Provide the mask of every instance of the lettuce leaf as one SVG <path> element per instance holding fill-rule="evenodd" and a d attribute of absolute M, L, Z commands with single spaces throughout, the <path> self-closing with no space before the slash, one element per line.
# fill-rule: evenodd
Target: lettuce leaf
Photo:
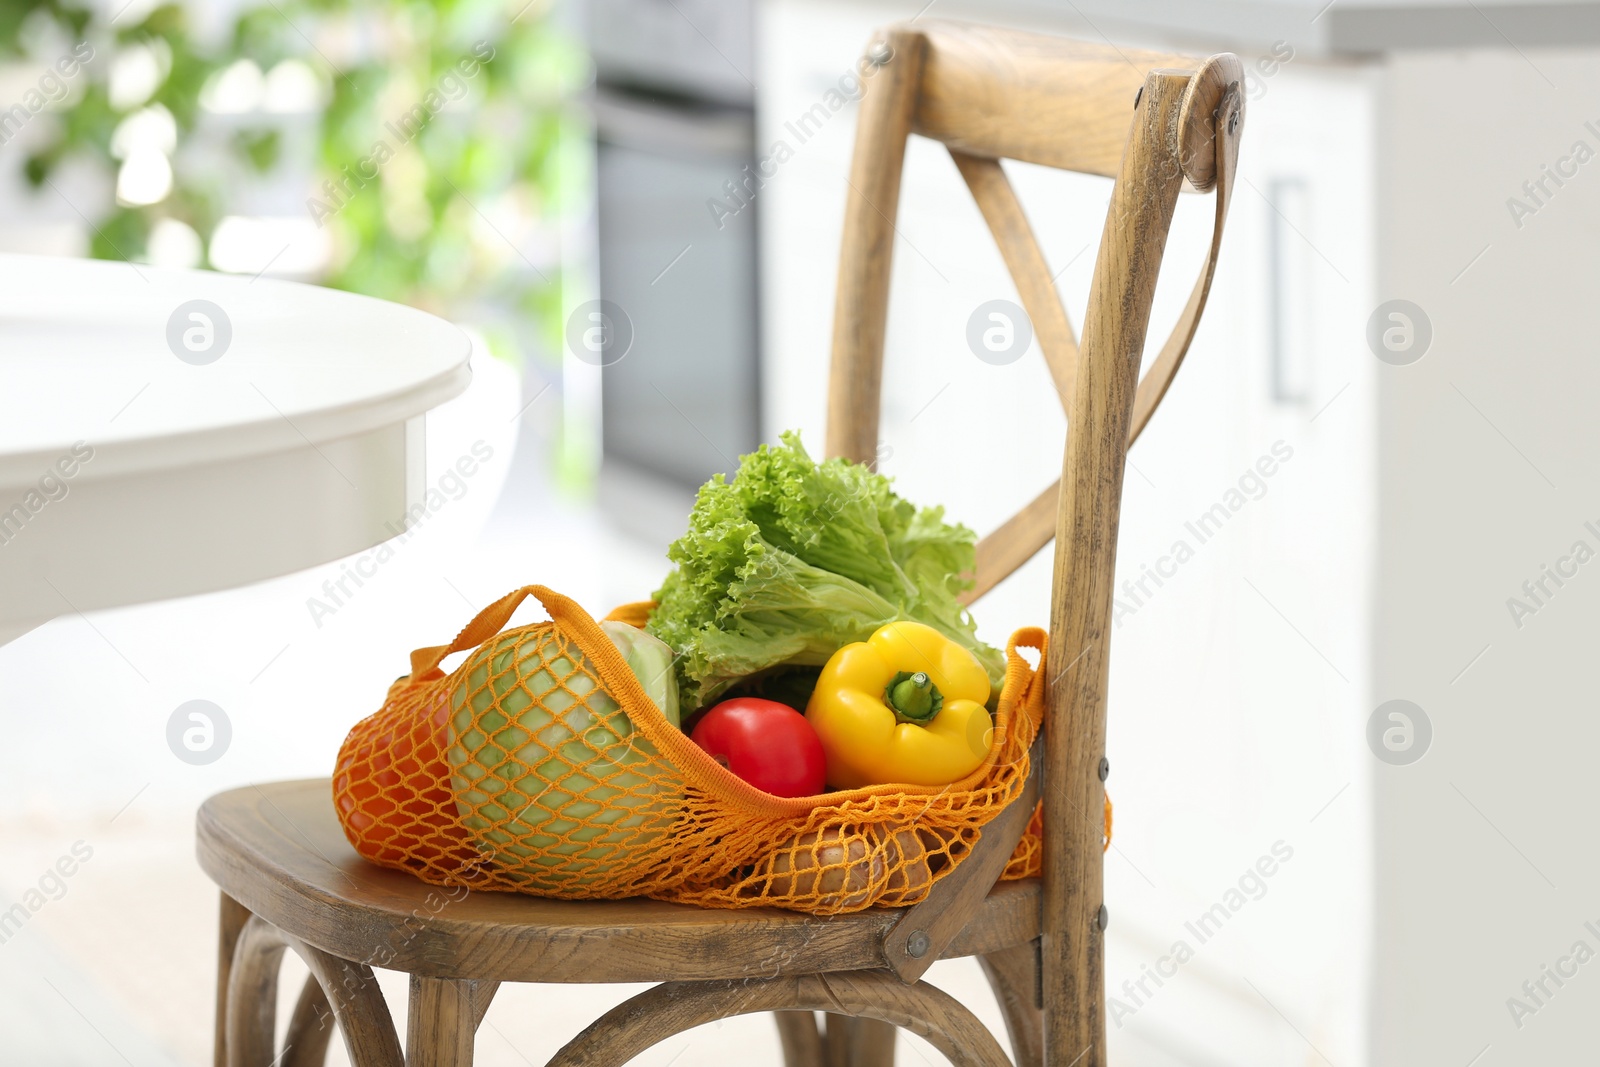
<path fill-rule="evenodd" d="M 943 508 L 917 508 L 893 492 L 888 478 L 840 458 L 817 463 L 807 454 L 797 433 L 787 432 L 779 446 L 766 446 L 743 458 L 732 483 L 717 475 L 699 490 L 687 533 L 669 548 L 668 557 L 676 565 L 654 597 L 659 603 L 646 629 L 676 650 L 684 714 L 710 703 L 740 679 L 782 665 L 821 665 L 842 645 L 865 640 L 885 623 L 906 618 L 929 624 L 974 652 L 997 688 L 1004 676 L 1003 654 L 977 639 L 973 620 L 957 599 L 975 562 L 975 535 L 968 528 L 943 522 Z"/>

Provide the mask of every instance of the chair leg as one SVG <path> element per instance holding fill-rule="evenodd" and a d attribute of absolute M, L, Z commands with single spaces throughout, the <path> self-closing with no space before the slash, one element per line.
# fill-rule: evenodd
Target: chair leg
<path fill-rule="evenodd" d="M 310 1056 L 314 1049 L 286 1047 L 281 1054 L 273 1051 L 279 966 L 285 948 L 292 948 L 306 962 L 344 1037 L 346 1050 L 354 1067 L 404 1067 L 404 1061 L 389 1012 L 369 967 L 346 961 L 298 941 L 257 916 L 249 919 L 238 933 L 230 966 L 224 1022 L 226 1067 L 272 1067 L 292 1056 Z M 315 1011 L 316 998 L 303 993 L 290 1030 L 291 1039 L 312 1029 L 306 1017 Z M 325 1050 L 327 1037 L 308 1036 Z"/>
<path fill-rule="evenodd" d="M 498 987 L 498 982 L 430 978 L 411 975 L 406 1064 L 410 1067 L 471 1067 L 474 1057 L 475 1034 Z"/>
<path fill-rule="evenodd" d="M 777 1011 L 773 1014 L 779 1033 L 785 1067 L 830 1067 L 815 1013 L 810 1011 Z"/>
<path fill-rule="evenodd" d="M 324 991 L 314 976 L 307 978 L 293 1012 L 285 1037 L 281 1067 L 323 1067 L 335 1028 L 335 1016 Z"/>
<path fill-rule="evenodd" d="M 546 1067 L 619 1067 L 659 1042 L 702 1024 L 753 1012 L 786 1010 L 823 1011 L 845 1016 L 870 1018 L 904 1028 L 922 1036 L 957 1067 L 1013 1067 L 994 1036 L 965 1006 L 945 993 L 922 982 L 907 985 L 887 971 L 856 971 L 755 980 L 681 981 L 657 985 L 609 1011 L 556 1054 Z"/>
<path fill-rule="evenodd" d="M 227 1067 L 226 1023 L 228 990 L 235 949 L 241 931 L 251 916 L 250 912 L 226 893 L 221 893 L 220 901 L 219 940 L 214 1032 L 214 1067 Z"/>
<path fill-rule="evenodd" d="M 826 1046 L 828 1067 L 893 1067 L 897 1028 L 878 1019 L 830 1014 L 826 1017 Z"/>
<path fill-rule="evenodd" d="M 404 1059 L 391 1015 L 375 978 L 367 965 L 344 960 L 280 933 L 284 940 L 304 961 L 330 1002 L 350 1060 L 354 1067 L 404 1067 Z"/>
<path fill-rule="evenodd" d="M 225 1019 L 226 1067 L 267 1067 L 275 1061 L 274 1035 L 279 968 L 286 944 L 280 933 L 258 917 L 252 917 L 244 924 L 237 937 L 228 980 Z"/>
<path fill-rule="evenodd" d="M 1040 1003 L 1040 982 L 1038 944 L 1032 941 L 978 957 L 979 961 L 997 998 L 1010 1038 L 1017 1067 L 1043 1067 L 1043 1018 Z"/>

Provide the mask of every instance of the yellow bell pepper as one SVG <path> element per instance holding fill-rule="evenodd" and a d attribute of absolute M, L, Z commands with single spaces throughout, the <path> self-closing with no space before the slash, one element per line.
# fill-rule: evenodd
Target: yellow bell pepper
<path fill-rule="evenodd" d="M 970 651 L 927 625 L 903 620 L 883 626 L 865 642 L 852 643 L 838 650 L 823 667 L 805 714 L 821 739 L 827 762 L 827 781 L 836 788 L 853 788 L 882 783 L 904 783 L 928 786 L 946 785 L 967 776 L 983 762 L 992 744 L 993 724 L 985 707 L 991 692 L 986 672 Z"/>

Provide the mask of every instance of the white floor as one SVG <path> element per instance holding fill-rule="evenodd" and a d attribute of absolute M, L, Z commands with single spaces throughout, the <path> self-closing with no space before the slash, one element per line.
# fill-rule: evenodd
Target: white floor
<path fill-rule="evenodd" d="M 342 563 L 219 594 L 57 620 L 0 649 L 0 913 L 21 902 L 30 916 L 17 932 L 0 924 L 0 1067 L 175 1067 L 210 1063 L 217 895 L 193 857 L 193 812 L 207 794 L 253 781 L 326 775 L 345 730 L 372 709 L 412 648 L 445 641 L 480 607 L 520 584 L 542 581 L 574 596 L 595 612 L 648 595 L 665 572 L 665 536 L 653 544 L 551 490 L 543 475 L 551 410 L 536 404 L 517 422 L 518 384 L 506 368 L 487 363 L 470 392 L 429 420 L 430 476 L 482 439 L 496 454 L 453 500 L 330 614 L 314 618 L 307 602 L 345 571 Z M 589 1021 L 631 992 L 616 986 L 525 986 L 502 989 L 479 1035 L 481 1066 L 541 1064 Z M 755 1016 L 705 1028 L 640 1057 L 641 1064 L 778 1063 L 778 1044 L 769 1019 Z M 166 723 L 176 705 L 193 698 L 212 700 L 229 716 L 234 734 L 226 754 L 208 766 L 182 763 L 166 745 Z M 977 1006 L 998 1031 L 1001 1021 L 974 963 L 937 967 L 940 983 Z M 391 1006 L 403 1033 L 404 976 L 384 975 Z M 939 1062 L 927 1045 L 905 1039 L 900 1063 Z M 279 996 L 291 1004 L 304 972 L 291 960 Z"/>

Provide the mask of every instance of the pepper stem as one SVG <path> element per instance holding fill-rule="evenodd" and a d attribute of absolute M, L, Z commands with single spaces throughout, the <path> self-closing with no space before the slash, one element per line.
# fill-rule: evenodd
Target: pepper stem
<path fill-rule="evenodd" d="M 926 673 L 901 671 L 892 678 L 884 693 L 884 700 L 887 706 L 895 712 L 897 722 L 927 725 L 942 709 L 943 697 L 939 690 Z"/>

